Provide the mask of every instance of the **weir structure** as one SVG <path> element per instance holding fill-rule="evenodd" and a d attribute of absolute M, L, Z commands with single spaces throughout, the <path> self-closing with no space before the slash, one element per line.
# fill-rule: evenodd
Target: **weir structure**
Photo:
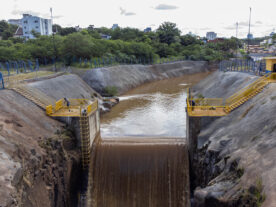
<path fill-rule="evenodd" d="M 80 141 L 81 155 L 82 171 L 81 186 L 81 190 L 79 196 L 79 206 L 83 207 L 87 206 L 87 197 L 89 181 L 89 172 L 90 160 L 92 145 L 95 139 L 99 136 L 100 130 L 99 114 L 98 105 L 98 101 L 96 98 L 94 101 L 87 99 L 68 99 L 64 98 L 57 101 L 54 105 L 50 105 L 46 106 L 46 115 L 53 117 L 67 117 L 77 119 L 78 124 L 76 128 L 78 128 L 77 132 L 77 136 Z"/>
<path fill-rule="evenodd" d="M 89 175 L 90 155 L 92 144 L 99 135 L 100 131 L 98 100 L 96 99 L 92 100 L 88 99 L 68 99 L 64 98 L 56 101 L 42 92 L 36 89 L 25 84 L 17 84 L 10 87 L 10 89 L 21 95 L 35 104 L 45 111 L 48 116 L 64 121 L 74 126 L 75 134 L 77 138 L 81 151 L 81 163 L 82 169 L 81 176 L 81 188 L 79 196 L 79 206 L 86 206 L 87 200 L 87 195 Z"/>

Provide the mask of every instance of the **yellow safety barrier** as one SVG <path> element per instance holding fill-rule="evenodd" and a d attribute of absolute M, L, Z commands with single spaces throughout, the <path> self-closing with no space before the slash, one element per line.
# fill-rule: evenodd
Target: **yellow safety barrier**
<path fill-rule="evenodd" d="M 49 115 L 53 114 L 53 106 L 52 105 L 48 105 L 47 107 L 46 105 L 46 114 Z"/>
<path fill-rule="evenodd" d="M 60 110 L 63 106 L 63 99 L 61 99 L 55 103 L 55 111 L 56 111 Z"/>
<path fill-rule="evenodd" d="M 69 105 L 68 107 L 65 103 L 64 99 L 59 99 L 55 104 L 55 106 L 51 105 L 48 105 L 46 108 L 46 114 L 50 116 L 57 117 L 79 117 L 83 116 L 81 114 L 83 109 L 86 109 L 88 115 L 95 112 L 98 108 L 98 102 L 96 99 L 95 101 L 91 103 L 91 100 L 87 99 L 69 99 Z"/>
<path fill-rule="evenodd" d="M 96 101 L 89 105 L 88 104 L 87 110 L 88 115 L 90 113 L 94 113 L 98 108 L 98 102 L 96 99 Z"/>

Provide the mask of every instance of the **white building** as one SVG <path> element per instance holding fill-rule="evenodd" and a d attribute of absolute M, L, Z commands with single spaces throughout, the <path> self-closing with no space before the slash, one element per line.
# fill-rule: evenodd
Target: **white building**
<path fill-rule="evenodd" d="M 113 30 L 114 30 L 120 26 L 117 24 L 113 24 L 112 29 Z"/>
<path fill-rule="evenodd" d="M 8 22 L 9 24 L 18 25 L 16 26 L 21 26 L 21 19 L 9 19 Z"/>
<path fill-rule="evenodd" d="M 214 32 L 207 32 L 206 36 L 207 40 L 215 40 L 217 38 L 217 34 Z"/>
<path fill-rule="evenodd" d="M 109 35 L 104 34 L 100 34 L 101 38 L 103 39 L 110 40 L 111 38 L 111 36 Z"/>
<path fill-rule="evenodd" d="M 23 37 L 25 37 L 27 39 L 31 39 L 35 38 L 32 33 L 33 30 L 41 35 L 51 35 L 52 33 L 52 21 L 49 19 L 45 19 L 35 16 L 33 16 L 29 14 L 23 14 L 23 18 L 21 20 L 21 24 L 23 31 Z"/>

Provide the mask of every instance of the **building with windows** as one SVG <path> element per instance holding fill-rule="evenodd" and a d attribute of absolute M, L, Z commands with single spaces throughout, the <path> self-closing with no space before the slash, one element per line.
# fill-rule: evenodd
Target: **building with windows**
<path fill-rule="evenodd" d="M 113 24 L 112 29 L 113 30 L 114 30 L 120 26 L 117 24 Z"/>
<path fill-rule="evenodd" d="M 206 37 L 208 41 L 211 40 L 215 40 L 217 38 L 217 34 L 214 32 L 207 32 Z"/>
<path fill-rule="evenodd" d="M 23 31 L 23 35 L 21 35 L 27 39 L 33 39 L 35 38 L 32 33 L 34 33 L 31 31 L 34 31 L 40 34 L 41 35 L 52 35 L 52 20 L 50 19 L 45 19 L 35 16 L 33 16 L 29 14 L 23 14 L 23 18 L 21 20 L 21 26 Z"/>

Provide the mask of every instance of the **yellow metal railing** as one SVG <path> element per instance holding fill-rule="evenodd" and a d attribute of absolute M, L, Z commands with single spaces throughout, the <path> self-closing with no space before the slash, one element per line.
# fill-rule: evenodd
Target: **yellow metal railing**
<path fill-rule="evenodd" d="M 67 110 L 66 111 L 66 113 L 62 113 L 57 115 L 57 116 L 81 116 L 82 110 L 86 110 L 86 112 L 88 115 L 98 110 L 98 100 L 92 101 L 88 99 L 70 99 L 68 100 L 70 104 L 67 107 L 67 104 L 65 100 L 63 99 L 61 99 L 57 101 L 54 106 L 52 105 L 50 105 L 46 106 L 46 114 L 50 116 L 55 116 L 55 114 L 63 109 Z"/>
<path fill-rule="evenodd" d="M 52 105 L 48 105 L 47 107 L 46 105 L 46 114 L 49 115 L 53 114 L 53 106 Z"/>
<path fill-rule="evenodd" d="M 187 113 L 191 116 L 222 116 L 226 115 L 239 106 L 260 92 L 265 86 L 271 82 L 275 82 L 276 78 L 276 73 L 272 73 L 264 76 L 255 81 L 236 93 L 231 96 L 227 98 L 225 102 L 220 98 L 193 98 L 190 93 L 190 91 L 188 88 L 187 103 Z"/>

